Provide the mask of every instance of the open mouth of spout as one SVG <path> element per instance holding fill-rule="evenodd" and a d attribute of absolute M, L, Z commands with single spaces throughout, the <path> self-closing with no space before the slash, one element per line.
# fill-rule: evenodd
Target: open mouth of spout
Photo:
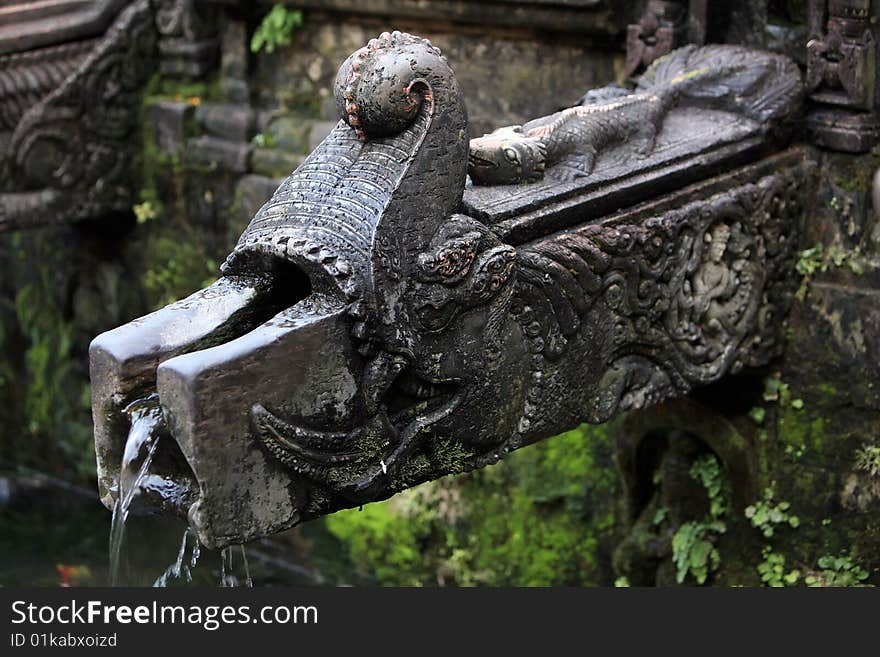
<path fill-rule="evenodd" d="M 131 420 L 117 477 L 111 484 L 109 492 L 115 500 L 114 504 L 126 515 L 130 510 L 140 515 L 153 513 L 171 515 L 185 515 L 197 495 L 197 485 L 194 476 L 178 446 L 169 435 L 157 393 L 130 403 L 123 411 Z"/>
<path fill-rule="evenodd" d="M 91 347 L 93 402 L 99 481 L 104 504 L 112 509 L 121 495 L 127 437 L 136 431 L 130 407 L 133 401 L 151 399 L 161 418 L 153 429 L 160 438 L 149 468 L 139 477 L 134 513 L 164 513 L 185 517 L 206 547 L 220 547 L 275 533 L 332 507 L 352 506 L 388 496 L 407 473 L 430 427 L 453 413 L 464 397 L 459 381 L 434 379 L 414 370 L 405 356 L 389 356 L 380 386 L 371 385 L 374 362 L 362 354 L 354 335 L 350 301 L 316 272 L 289 262 L 275 270 L 268 261 L 264 266 L 236 271 L 269 271 L 265 274 L 226 276 L 188 298 L 96 338 Z M 367 401 L 366 390 L 377 390 L 375 401 Z"/>
<path fill-rule="evenodd" d="M 132 511 L 139 514 L 160 513 L 185 517 L 200 494 L 199 478 L 192 463 L 171 431 L 171 407 L 160 393 L 157 373 L 162 364 L 188 354 L 194 354 L 236 341 L 310 294 L 309 278 L 295 266 L 279 263 L 262 275 L 226 277 L 182 300 L 128 324 L 98 336 L 90 347 L 94 423 L 100 494 L 106 507 L 113 508 L 119 501 L 135 463 L 140 463 L 139 445 L 153 445 L 149 466 L 138 478 L 137 491 L 129 491 Z M 150 428 L 145 431 L 145 418 L 153 418 Z"/>

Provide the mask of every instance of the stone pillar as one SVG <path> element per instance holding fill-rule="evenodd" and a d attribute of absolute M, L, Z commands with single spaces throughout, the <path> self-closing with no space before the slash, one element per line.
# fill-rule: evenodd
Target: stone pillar
<path fill-rule="evenodd" d="M 807 45 L 807 88 L 814 106 L 808 117 L 808 127 L 814 140 L 818 145 L 828 149 L 849 152 L 866 152 L 876 143 L 880 129 L 876 112 L 876 59 L 877 55 L 872 23 L 870 0 L 813 0 L 810 14 L 811 22 L 810 31 L 811 37 Z"/>
<path fill-rule="evenodd" d="M 159 35 L 160 68 L 161 74 L 194 78 L 200 77 L 213 68 L 217 60 L 219 45 L 215 7 L 211 4 L 199 3 L 194 0 L 159 0 L 156 6 L 155 15 L 156 24 Z"/>

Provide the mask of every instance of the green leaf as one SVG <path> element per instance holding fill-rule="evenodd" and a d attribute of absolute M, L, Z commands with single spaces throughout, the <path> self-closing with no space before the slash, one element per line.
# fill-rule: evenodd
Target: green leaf
<path fill-rule="evenodd" d="M 749 416 L 755 424 L 760 425 L 764 422 L 766 414 L 766 410 L 762 407 L 753 407 L 749 412 Z"/>

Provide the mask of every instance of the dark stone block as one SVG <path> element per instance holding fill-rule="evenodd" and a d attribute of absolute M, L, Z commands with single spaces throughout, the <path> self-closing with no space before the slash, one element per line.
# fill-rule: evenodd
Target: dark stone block
<path fill-rule="evenodd" d="M 208 39 L 194 42 L 184 38 L 164 38 L 159 41 L 160 63 L 160 71 L 163 75 L 196 78 L 203 76 L 215 66 L 219 52 L 218 47 L 219 43 L 217 39 Z"/>
<path fill-rule="evenodd" d="M 807 116 L 806 125 L 812 139 L 818 146 L 832 150 L 853 153 L 863 153 L 869 151 L 877 142 L 880 137 L 880 123 L 875 113 L 862 113 L 836 109 L 827 109 L 823 108 L 811 111 Z"/>
<path fill-rule="evenodd" d="M 172 154 L 179 153 L 184 146 L 187 135 L 187 126 L 193 115 L 193 106 L 188 103 L 171 101 L 158 101 L 151 106 L 151 114 L 153 119 L 154 137 L 157 148 L 163 153 Z"/>
<path fill-rule="evenodd" d="M 339 121 L 319 121 L 312 124 L 309 134 L 308 152 L 313 151 L 331 132 L 338 122 Z"/>
<path fill-rule="evenodd" d="M 250 174 L 242 177 L 236 186 L 234 207 L 236 211 L 236 220 L 240 221 L 242 225 L 246 225 L 263 205 L 267 202 L 283 180 L 259 175 Z"/>
<path fill-rule="evenodd" d="M 251 164 L 250 169 L 256 174 L 271 177 L 284 177 L 290 174 L 302 163 L 306 156 L 301 154 L 294 154 L 278 149 L 258 148 L 254 148 L 251 155 Z"/>
<path fill-rule="evenodd" d="M 202 103 L 196 110 L 196 119 L 202 128 L 209 134 L 229 141 L 246 142 L 250 140 L 254 133 L 255 115 L 253 109 L 247 105 L 224 103 Z"/>
<path fill-rule="evenodd" d="M 206 166 L 219 167 L 233 172 L 242 173 L 248 171 L 251 146 L 245 143 L 233 142 L 210 136 L 202 136 L 188 140 L 186 152 L 187 162 Z"/>

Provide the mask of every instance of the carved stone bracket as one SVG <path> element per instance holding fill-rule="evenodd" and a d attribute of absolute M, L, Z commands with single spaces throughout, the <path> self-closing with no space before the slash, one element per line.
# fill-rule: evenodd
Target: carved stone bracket
<path fill-rule="evenodd" d="M 876 75 L 877 49 L 871 21 L 871 1 L 865 0 L 814 0 L 811 15 L 811 39 L 807 45 L 807 86 L 811 98 L 818 106 L 810 115 L 808 124 L 818 144 L 832 149 L 857 152 L 869 150 L 880 134 L 880 127 L 875 110 L 877 94 Z"/>

